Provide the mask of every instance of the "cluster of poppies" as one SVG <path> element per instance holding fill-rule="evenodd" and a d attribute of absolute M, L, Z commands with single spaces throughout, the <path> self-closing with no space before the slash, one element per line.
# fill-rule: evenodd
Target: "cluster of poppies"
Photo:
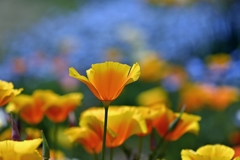
<path fill-rule="evenodd" d="M 121 146 L 130 136 L 135 135 L 141 139 L 150 134 L 149 147 L 151 152 L 147 157 L 151 160 L 155 160 L 162 157 L 158 150 L 164 141 L 173 141 L 177 140 L 184 134 L 188 132 L 198 134 L 200 128 L 199 123 L 202 117 L 195 115 L 185 113 L 185 106 L 177 114 L 160 101 L 155 102 L 144 106 L 112 106 L 111 104 L 121 93 L 125 86 L 133 82 L 137 81 L 140 76 L 140 67 L 137 62 L 131 67 L 127 65 L 116 62 L 104 62 L 106 63 L 93 64 L 91 68 L 86 71 L 87 77 L 80 74 L 73 68 L 68 69 L 70 76 L 75 78 L 86 84 L 93 94 L 102 102 L 104 107 L 92 107 L 82 112 L 79 117 L 79 126 L 70 127 L 64 131 L 70 141 L 80 143 L 87 152 L 94 155 L 97 160 L 98 154 L 102 151 L 102 160 L 105 160 L 105 147 L 112 149 Z M 0 102 L 1 106 L 6 105 L 6 111 L 15 113 L 19 115 L 21 119 L 30 124 L 36 124 L 40 123 L 45 115 L 52 121 L 56 123 L 63 122 L 71 112 L 75 110 L 77 106 L 81 105 L 81 101 L 84 96 L 80 93 L 71 93 L 63 95 L 59 95 L 50 90 L 37 90 L 31 95 L 20 94 L 23 89 L 14 89 L 13 84 L 9 82 L 0 81 Z M 19 137 L 16 140 L 16 131 L 13 124 L 12 140 L 4 140 L 0 142 L 0 159 L 7 160 L 13 159 L 20 160 L 26 159 L 30 160 L 41 159 L 41 157 L 37 150 L 43 139 L 37 139 L 21 141 Z M 230 160 L 234 155 L 233 149 L 222 145 L 215 145 L 211 146 L 205 146 L 199 149 L 195 152 L 190 150 L 182 150 L 181 154 L 183 160 L 205 160 L 220 158 Z M 134 158 L 140 160 L 142 156 L 141 149 L 141 144 L 138 151 Z M 153 139 L 154 129 L 162 139 Z M 111 152 L 110 159 L 113 160 L 113 152 Z"/>

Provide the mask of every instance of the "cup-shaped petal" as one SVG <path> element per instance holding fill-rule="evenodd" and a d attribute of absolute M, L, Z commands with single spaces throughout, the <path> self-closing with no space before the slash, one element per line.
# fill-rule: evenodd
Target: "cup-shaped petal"
<path fill-rule="evenodd" d="M 131 67 L 125 64 L 123 64 L 116 62 L 104 62 L 106 63 L 93 64 L 91 68 L 86 71 L 87 75 L 87 77 L 80 75 L 73 67 L 69 68 L 69 72 L 70 76 L 75 78 L 86 84 L 88 87 L 92 92 L 99 100 L 104 102 L 105 101 L 110 102 L 114 100 L 119 96 L 123 89 L 125 85 L 126 85 L 135 81 L 139 78 L 140 74 L 140 68 L 138 64 L 139 63 L 136 63 Z"/>
<path fill-rule="evenodd" d="M 224 145 L 217 144 L 215 145 L 206 145 L 199 148 L 196 152 L 192 150 L 189 150 L 185 149 L 181 151 L 181 154 L 182 160 L 229 160 L 233 158 L 234 154 L 234 150 L 231 148 Z"/>

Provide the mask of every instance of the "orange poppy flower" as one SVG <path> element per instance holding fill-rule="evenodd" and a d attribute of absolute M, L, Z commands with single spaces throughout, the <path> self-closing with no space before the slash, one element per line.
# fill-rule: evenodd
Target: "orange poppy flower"
<path fill-rule="evenodd" d="M 73 67 L 69 68 L 69 72 L 70 76 L 75 78 L 86 84 L 91 91 L 98 99 L 104 103 L 108 104 L 114 100 L 119 96 L 123 89 L 126 85 L 135 81 L 139 78 L 140 74 L 140 67 L 138 63 L 136 63 L 131 67 L 125 64 L 123 64 L 116 62 L 107 62 L 103 63 L 93 64 L 91 68 L 86 71 L 87 75 L 87 77 L 84 76 L 79 74 Z"/>
<path fill-rule="evenodd" d="M 46 115 L 50 120 L 57 123 L 62 122 L 67 118 L 68 114 L 81 104 L 81 100 L 83 97 L 84 96 L 80 93 L 70 93 L 62 96 L 56 95 L 51 97 L 45 105 L 44 108 Z"/>
<path fill-rule="evenodd" d="M 165 106 L 160 104 L 158 105 L 157 105 L 149 107 L 138 107 L 136 108 L 141 115 L 142 115 L 145 120 L 147 127 L 147 132 L 145 133 L 141 133 L 137 135 L 140 136 L 145 136 L 149 134 L 150 133 L 151 133 L 153 126 L 153 122 L 155 118 L 156 120 L 157 116 L 161 115 L 161 112 L 163 112 L 165 108 Z"/>
<path fill-rule="evenodd" d="M 179 115 L 179 113 L 175 113 L 169 109 L 168 108 L 164 108 L 166 109 L 155 119 L 154 120 L 153 124 L 157 131 L 159 135 L 163 137 L 167 140 L 170 141 L 174 141 L 178 139 L 184 134 L 187 132 L 192 132 L 190 133 L 198 134 L 200 127 L 199 129 L 199 125 L 198 121 L 200 121 L 201 117 L 198 116 L 185 113 L 183 113 L 177 125 L 172 131 L 167 131 L 169 130 L 169 126 Z"/>
<path fill-rule="evenodd" d="M 35 90 L 32 96 L 22 94 L 16 97 L 11 101 L 6 108 L 7 112 L 9 112 L 20 113 L 20 117 L 26 122 L 30 124 L 37 124 L 41 122 L 44 116 L 44 109 L 43 107 L 49 98 L 55 95 L 51 90 Z"/>
<path fill-rule="evenodd" d="M 16 95 L 20 94 L 23 89 L 22 88 L 20 89 L 14 89 L 14 87 L 12 83 L 10 82 L 8 82 L 0 80 L 0 107 L 4 106 L 6 104 L 13 99 Z"/>
<path fill-rule="evenodd" d="M 143 133 L 143 134 L 147 132 L 147 128 L 145 120 L 135 107 L 122 106 L 116 107 L 118 106 L 110 106 L 109 110 L 108 121 L 108 131 L 106 141 L 106 146 L 110 148 L 113 148 L 119 146 L 124 143 L 125 140 L 131 136 L 135 134 L 139 134 Z M 100 137 L 102 137 L 103 133 L 104 112 L 104 108 L 91 108 L 82 113 L 80 120 L 80 125 L 83 126 L 94 128 L 96 130 Z M 84 120 L 88 118 L 89 119 L 88 121 Z M 100 121 L 97 124 L 96 121 Z"/>
<path fill-rule="evenodd" d="M 210 107 L 217 110 L 221 110 L 220 111 L 225 109 L 232 103 L 237 101 L 238 99 L 239 94 L 237 88 L 232 87 L 228 86 L 217 86 L 206 84 L 202 84 L 201 87 L 204 92 L 205 92 L 206 102 L 209 106 Z"/>

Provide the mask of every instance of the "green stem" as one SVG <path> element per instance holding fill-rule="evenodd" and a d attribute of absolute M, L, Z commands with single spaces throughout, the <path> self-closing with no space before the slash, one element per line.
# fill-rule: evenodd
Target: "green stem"
<path fill-rule="evenodd" d="M 55 123 L 54 130 L 54 136 L 53 134 L 54 138 L 53 136 L 54 143 L 53 141 L 54 145 L 54 150 L 56 151 L 58 147 L 58 123 Z M 55 153 L 53 156 L 54 157 L 56 157 Z"/>
<path fill-rule="evenodd" d="M 113 160 L 113 154 L 114 148 L 110 148 L 110 160 Z"/>
<path fill-rule="evenodd" d="M 105 111 L 104 126 L 103 140 L 102 147 L 102 160 L 104 160 L 105 156 L 105 148 L 106 144 L 105 146 L 106 142 L 106 138 L 107 126 L 108 112 L 109 105 L 106 106 L 105 104 L 104 109 L 105 107 Z"/>
<path fill-rule="evenodd" d="M 142 149 L 143 137 L 141 137 L 143 136 L 139 137 L 139 142 L 138 149 L 138 153 L 137 160 L 140 160 Z"/>
<path fill-rule="evenodd" d="M 95 160 L 98 160 L 98 156 L 96 152 L 94 150 L 94 156 Z"/>
<path fill-rule="evenodd" d="M 165 139 L 165 138 L 169 132 L 170 131 L 167 131 L 162 138 L 162 140 L 161 138 L 157 146 L 155 151 L 154 151 L 152 155 L 151 160 L 156 160 L 156 157 L 157 159 L 161 151 L 161 146 L 163 143 Z"/>

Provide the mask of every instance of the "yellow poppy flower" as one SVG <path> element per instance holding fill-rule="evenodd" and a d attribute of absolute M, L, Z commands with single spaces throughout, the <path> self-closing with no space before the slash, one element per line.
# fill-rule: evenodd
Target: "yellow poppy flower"
<path fill-rule="evenodd" d="M 33 139 L 35 140 L 17 141 L 8 140 L 2 141 L 0 143 L 0 159 L 3 160 L 38 160 L 42 160 L 42 158 L 36 149 L 38 148 L 42 141 L 42 139 Z"/>
<path fill-rule="evenodd" d="M 79 93 L 70 93 L 62 96 L 57 95 L 52 97 L 52 99 L 47 102 L 46 103 L 44 107 L 45 112 L 47 117 L 52 121 L 57 123 L 62 122 L 67 118 L 68 114 L 81 104 L 81 101 L 83 97 L 83 94 Z"/>
<path fill-rule="evenodd" d="M 230 160 L 233 158 L 234 154 L 234 150 L 231 148 L 224 145 L 218 144 L 214 145 L 206 145 L 199 148 L 196 152 L 192 150 L 189 150 L 185 149 L 181 151 L 181 154 L 182 160 Z M 239 160 L 239 157 L 237 157 L 233 159 L 235 160 Z"/>
<path fill-rule="evenodd" d="M 169 130 L 169 126 L 179 115 L 179 113 L 175 113 L 169 109 L 167 108 L 165 108 L 165 109 L 157 118 L 153 120 L 153 125 L 156 129 L 159 135 L 163 136 L 161 137 L 165 136 L 165 139 L 170 141 L 174 141 L 178 139 L 184 134 L 188 132 L 195 133 L 193 134 L 198 134 L 200 127 L 198 121 L 202 120 L 200 119 L 202 118 L 198 116 L 185 113 L 183 113 L 176 127 L 171 131 L 167 131 Z"/>
<path fill-rule="evenodd" d="M 93 94 L 101 101 L 108 104 L 114 100 L 119 96 L 123 89 L 126 85 L 135 81 L 139 78 L 140 74 L 140 67 L 138 63 L 136 63 L 131 67 L 125 64 L 123 64 L 116 62 L 105 62 L 103 63 L 93 64 L 91 68 L 86 71 L 87 75 L 87 77 L 84 76 L 79 74 L 73 67 L 69 68 L 69 75 L 72 77 L 77 79 L 86 84 Z"/>
<path fill-rule="evenodd" d="M 10 82 L 8 82 L 0 80 L 0 107 L 4 106 L 6 104 L 10 101 L 11 101 L 12 98 L 19 94 L 20 94 L 23 89 L 22 88 L 20 89 L 14 89 L 14 87 L 12 83 Z"/>
<path fill-rule="evenodd" d="M 139 134 L 143 133 L 143 134 L 147 132 L 147 128 L 145 120 L 135 107 L 121 106 L 110 106 L 109 110 L 108 121 L 108 130 L 106 142 L 106 146 L 110 148 L 116 147 L 119 146 L 124 143 L 125 140 L 131 136 L 135 134 Z M 102 137 L 103 131 L 104 113 L 104 109 L 102 108 L 91 108 L 82 113 L 80 120 L 80 125 L 83 126 L 94 128 L 100 135 L 100 137 Z M 96 119 L 97 119 L 101 122 L 96 123 Z M 87 118 L 89 119 L 88 121 L 84 120 Z"/>
<path fill-rule="evenodd" d="M 100 153 L 102 149 L 102 135 L 101 137 L 98 133 L 91 129 L 87 127 L 72 127 L 64 131 L 64 133 L 68 136 L 70 142 L 76 142 L 80 143 L 87 152 L 91 154 L 98 153 Z"/>

